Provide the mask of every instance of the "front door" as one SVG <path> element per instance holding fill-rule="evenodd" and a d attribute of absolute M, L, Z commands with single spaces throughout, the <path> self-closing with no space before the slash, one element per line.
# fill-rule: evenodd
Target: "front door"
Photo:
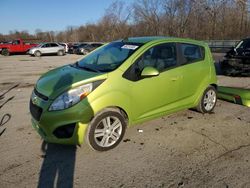
<path fill-rule="evenodd" d="M 178 103 L 179 97 L 179 85 L 182 80 L 182 76 L 178 69 L 178 63 L 176 45 L 175 43 L 167 43 L 163 44 L 157 45 L 149 49 L 139 58 L 136 61 L 125 73 L 124 76 L 128 81 L 129 88 L 131 92 L 131 102 L 136 110 L 133 110 L 133 118 L 135 121 L 140 120 L 160 114 L 167 111 L 172 110 L 177 107 L 175 103 Z M 160 73 L 158 76 L 143 78 L 140 76 L 143 69 L 148 66 L 156 68 Z"/>

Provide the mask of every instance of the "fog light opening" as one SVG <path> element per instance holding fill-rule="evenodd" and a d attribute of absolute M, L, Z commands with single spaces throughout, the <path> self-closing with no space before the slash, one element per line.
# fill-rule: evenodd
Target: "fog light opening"
<path fill-rule="evenodd" d="M 54 130 L 53 134 L 58 138 L 71 138 L 73 135 L 76 124 L 77 123 L 71 123 L 73 124 L 69 124 L 62 126 L 61 126 Z"/>

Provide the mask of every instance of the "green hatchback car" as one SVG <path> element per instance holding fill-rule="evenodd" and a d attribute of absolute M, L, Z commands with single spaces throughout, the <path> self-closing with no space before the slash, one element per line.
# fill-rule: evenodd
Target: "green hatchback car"
<path fill-rule="evenodd" d="M 203 113 L 211 113 L 216 105 L 217 97 L 216 85 L 217 81 L 213 59 L 209 48 L 206 43 L 188 39 L 160 37 L 139 37 L 137 38 L 129 38 L 112 42 L 101 47 L 92 52 L 76 63 L 57 68 L 42 75 L 36 84 L 31 96 L 30 105 L 33 126 L 45 141 L 53 143 L 68 144 L 82 144 L 85 139 L 94 150 L 105 151 L 116 147 L 121 141 L 128 126 L 140 123 L 185 109 L 194 108 Z"/>

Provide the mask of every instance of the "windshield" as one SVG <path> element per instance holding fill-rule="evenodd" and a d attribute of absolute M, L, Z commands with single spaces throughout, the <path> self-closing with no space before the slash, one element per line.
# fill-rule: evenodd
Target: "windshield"
<path fill-rule="evenodd" d="M 87 56 L 78 62 L 77 61 L 77 66 L 80 68 L 86 69 L 98 72 L 109 72 L 114 70 L 117 68 L 128 58 L 142 45 L 137 43 L 117 42 L 113 42 L 101 48 L 100 48 Z"/>

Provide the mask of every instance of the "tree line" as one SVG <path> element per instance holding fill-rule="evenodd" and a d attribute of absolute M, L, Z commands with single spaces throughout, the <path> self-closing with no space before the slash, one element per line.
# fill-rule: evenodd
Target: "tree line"
<path fill-rule="evenodd" d="M 123 0 L 116 0 L 105 10 L 105 14 L 95 23 L 89 23 L 76 27 L 69 26 L 63 31 L 44 31 L 37 29 L 34 34 L 31 34 L 27 31 L 10 31 L 8 35 L 4 35 L 0 34 L 0 41 L 9 40 L 17 38 L 30 39 L 34 39 L 39 42 L 44 41 L 72 42 L 95 41 L 109 41 L 134 36 L 150 36 L 154 35 L 161 36 L 180 37 L 191 38 L 200 40 L 204 40 L 223 39 L 221 40 L 238 39 L 248 37 L 250 33 L 250 23 L 249 0 L 138 0 L 129 5 L 127 5 Z"/>

